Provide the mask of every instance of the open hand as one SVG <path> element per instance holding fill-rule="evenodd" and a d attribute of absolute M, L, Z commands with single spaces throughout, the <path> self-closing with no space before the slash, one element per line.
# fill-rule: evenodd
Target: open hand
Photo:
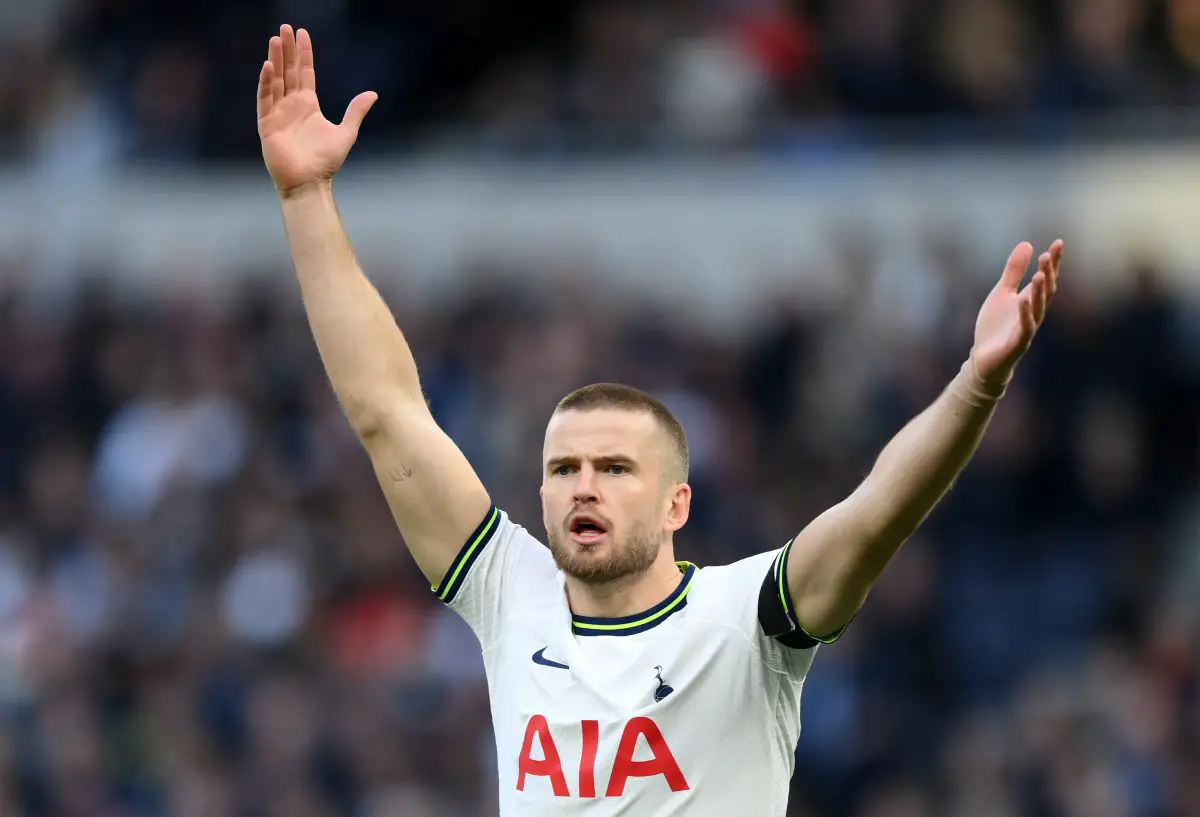
<path fill-rule="evenodd" d="M 378 97 L 373 91 L 360 94 L 351 101 L 340 124 L 334 124 L 323 116 L 318 103 L 312 45 L 308 32 L 301 28 L 295 35 L 291 26 L 285 24 L 269 42 L 269 58 L 263 65 L 260 73 L 257 104 L 258 128 L 265 163 L 280 195 L 286 197 L 329 181 L 341 166 L 355 141 L 362 121 Z"/>
<path fill-rule="evenodd" d="M 978 315 L 972 352 L 976 373 L 986 381 L 996 383 L 1007 382 L 1016 364 L 1028 349 L 1036 332 L 1043 322 L 1050 302 L 1057 289 L 1063 242 L 1058 239 L 1038 260 L 1038 267 L 1032 279 L 1024 288 L 1020 287 L 1034 253 L 1031 243 L 1023 242 L 1012 251 L 999 281 L 986 298 Z"/>

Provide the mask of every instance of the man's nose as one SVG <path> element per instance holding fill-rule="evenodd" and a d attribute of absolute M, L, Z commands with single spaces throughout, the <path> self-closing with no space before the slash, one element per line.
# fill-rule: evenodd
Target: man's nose
<path fill-rule="evenodd" d="M 597 492 L 596 476 L 594 470 L 588 467 L 584 467 L 579 471 L 574 490 L 574 499 L 576 503 L 593 503 L 598 499 Z"/>

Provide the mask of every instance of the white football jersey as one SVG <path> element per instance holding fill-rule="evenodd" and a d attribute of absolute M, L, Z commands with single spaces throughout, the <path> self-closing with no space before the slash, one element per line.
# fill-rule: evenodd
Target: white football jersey
<path fill-rule="evenodd" d="M 785 646 L 760 625 L 762 599 L 774 593 L 786 619 L 794 625 L 781 572 L 786 570 L 787 546 L 724 566 L 702 568 L 681 561 L 680 585 L 662 602 L 639 614 L 609 620 L 571 615 L 562 576 L 546 547 L 494 506 L 434 592 L 469 623 L 482 644 L 497 748 L 500 812 L 503 817 L 537 817 L 541 815 L 615 815 L 713 817 L 784 817 L 798 736 L 801 689 L 817 645 L 807 637 L 802 648 Z"/>

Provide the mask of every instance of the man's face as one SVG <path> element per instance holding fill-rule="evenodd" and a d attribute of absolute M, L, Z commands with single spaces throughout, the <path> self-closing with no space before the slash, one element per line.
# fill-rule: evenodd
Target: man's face
<path fill-rule="evenodd" d="M 542 496 L 544 522 L 551 551 L 558 567 L 569 575 L 586 582 L 606 583 L 646 571 L 654 562 L 665 539 L 686 521 L 691 489 L 670 479 L 674 455 L 669 437 L 649 412 L 620 409 L 592 409 L 559 411 L 550 419 L 545 438 Z"/>

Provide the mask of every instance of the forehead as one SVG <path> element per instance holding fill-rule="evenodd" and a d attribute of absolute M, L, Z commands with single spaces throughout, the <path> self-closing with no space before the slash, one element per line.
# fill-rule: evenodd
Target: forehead
<path fill-rule="evenodd" d="M 644 453 L 661 444 L 663 434 L 656 420 L 649 412 L 602 408 L 585 410 L 570 410 L 554 413 L 547 427 L 544 451 L 545 459 L 562 456 L 597 457 L 619 454 L 630 456 Z"/>

